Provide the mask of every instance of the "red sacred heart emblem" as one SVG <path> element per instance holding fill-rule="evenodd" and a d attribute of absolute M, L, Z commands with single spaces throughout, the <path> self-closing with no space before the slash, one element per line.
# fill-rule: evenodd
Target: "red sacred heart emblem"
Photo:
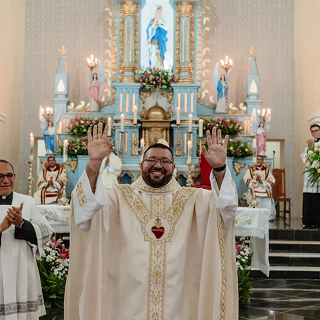
<path fill-rule="evenodd" d="M 153 226 L 152 229 L 151 229 L 156 238 L 159 239 L 162 237 L 165 231 L 165 228 L 163 226 L 159 227 Z"/>

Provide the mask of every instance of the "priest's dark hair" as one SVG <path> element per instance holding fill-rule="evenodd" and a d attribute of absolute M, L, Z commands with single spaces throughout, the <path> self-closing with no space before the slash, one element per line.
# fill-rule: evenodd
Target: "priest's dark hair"
<path fill-rule="evenodd" d="M 156 143 L 148 147 L 146 151 L 144 153 L 143 159 L 145 159 L 145 156 L 147 152 L 151 149 L 156 148 L 160 148 L 169 150 L 172 156 L 172 162 L 174 158 L 173 155 L 173 153 L 170 147 L 167 146 L 161 143 Z"/>
<path fill-rule="evenodd" d="M 316 127 L 320 129 L 320 125 L 316 124 L 314 124 L 310 126 L 310 130 L 315 127 Z"/>
<path fill-rule="evenodd" d="M 49 156 L 47 159 L 47 161 L 51 158 L 55 160 L 55 157 L 53 156 Z"/>
<path fill-rule="evenodd" d="M 12 168 L 12 169 L 14 173 L 14 168 L 12 164 L 9 162 L 3 159 L 0 159 L 0 163 L 4 163 L 9 164 Z"/>

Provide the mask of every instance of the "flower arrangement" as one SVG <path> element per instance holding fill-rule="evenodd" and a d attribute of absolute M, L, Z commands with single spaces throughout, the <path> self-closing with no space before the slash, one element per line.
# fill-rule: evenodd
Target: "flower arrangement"
<path fill-rule="evenodd" d="M 44 248 L 42 256 L 40 261 L 38 261 L 38 267 L 40 275 L 43 294 L 45 302 L 45 307 L 48 308 L 54 307 L 63 308 L 64 304 L 64 296 L 66 280 L 69 267 L 69 250 L 65 248 L 63 244 L 61 239 L 56 240 L 55 238 L 52 238 L 48 244 Z"/>
<path fill-rule="evenodd" d="M 213 129 L 212 128 L 212 127 L 216 127 L 216 128 L 221 130 L 221 133 L 223 136 L 227 135 L 232 136 L 236 136 L 240 133 L 241 133 L 243 129 L 242 126 L 242 122 L 239 121 L 235 118 L 221 118 L 223 119 L 217 118 L 210 118 L 204 120 L 204 131 Z"/>
<path fill-rule="evenodd" d="M 77 138 L 69 138 L 68 141 L 68 150 L 67 150 L 69 158 L 70 157 L 76 157 L 82 155 L 88 155 L 88 141 L 86 135 L 85 137 Z M 63 155 L 63 146 L 60 146 L 59 154 L 62 155 Z"/>
<path fill-rule="evenodd" d="M 70 125 L 68 129 L 68 133 L 71 135 L 75 135 L 76 136 L 81 137 L 87 134 L 88 130 L 93 128 L 94 125 L 98 125 L 101 121 L 103 124 L 103 130 L 107 124 L 108 119 L 107 118 L 102 116 L 99 118 L 95 118 L 91 119 L 87 116 L 83 117 L 76 117 L 73 119 L 71 119 Z"/>
<path fill-rule="evenodd" d="M 169 89 L 171 88 L 171 84 L 175 82 L 174 76 L 172 70 L 162 70 L 154 68 L 149 67 L 144 70 L 139 71 L 138 77 L 137 81 L 141 83 L 140 84 L 142 89 L 151 90 L 158 88 L 163 89 Z"/>
<path fill-rule="evenodd" d="M 309 173 L 309 177 L 308 184 L 312 187 L 319 181 L 320 177 L 320 148 L 313 145 L 308 147 L 307 156 L 306 169 L 303 173 Z"/>
<path fill-rule="evenodd" d="M 252 250 L 244 244 L 245 237 L 235 237 L 238 238 L 235 245 L 236 255 L 236 262 L 238 278 L 239 302 L 241 304 L 245 304 L 249 302 L 250 298 L 250 293 L 252 286 L 252 284 L 249 278 L 250 274 L 251 266 L 251 262 L 253 254 Z"/>
<path fill-rule="evenodd" d="M 227 155 L 228 157 L 241 158 L 252 156 L 253 153 L 248 144 L 248 142 L 242 142 L 241 139 L 237 139 L 233 140 L 229 140 L 227 150 Z"/>

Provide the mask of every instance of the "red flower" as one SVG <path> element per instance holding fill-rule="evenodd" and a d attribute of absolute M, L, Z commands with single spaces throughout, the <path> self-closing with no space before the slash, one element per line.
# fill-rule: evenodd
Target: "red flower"
<path fill-rule="evenodd" d="M 241 251 L 245 248 L 245 246 L 236 244 L 235 247 L 237 255 L 239 255 Z"/>
<path fill-rule="evenodd" d="M 63 242 L 62 241 L 61 239 L 56 240 L 56 239 L 54 236 L 51 240 L 50 238 L 49 245 L 54 249 L 56 249 L 59 244 Z"/>
<path fill-rule="evenodd" d="M 65 249 L 65 245 L 62 245 L 62 249 L 57 248 L 57 249 L 59 253 L 58 255 L 60 255 L 58 256 L 65 260 L 69 258 L 69 249 Z"/>
<path fill-rule="evenodd" d="M 236 153 L 239 157 L 241 154 L 241 150 L 236 150 Z"/>

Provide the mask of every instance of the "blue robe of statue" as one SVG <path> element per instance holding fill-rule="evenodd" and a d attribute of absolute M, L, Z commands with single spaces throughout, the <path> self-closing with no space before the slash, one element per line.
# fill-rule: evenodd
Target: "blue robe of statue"
<path fill-rule="evenodd" d="M 165 54 L 167 50 L 166 46 L 167 40 L 168 42 L 167 33 L 168 33 L 166 24 L 163 19 L 158 19 L 158 25 L 156 25 L 156 19 L 152 19 L 149 24 L 146 31 L 147 35 L 149 55 L 149 66 L 154 67 L 160 69 L 164 69 Z"/>
<path fill-rule="evenodd" d="M 54 133 L 54 129 L 52 133 L 52 127 L 46 127 L 44 131 L 43 132 L 44 139 L 47 151 L 49 148 L 53 154 L 55 152 L 54 147 L 54 140 L 55 136 Z"/>

